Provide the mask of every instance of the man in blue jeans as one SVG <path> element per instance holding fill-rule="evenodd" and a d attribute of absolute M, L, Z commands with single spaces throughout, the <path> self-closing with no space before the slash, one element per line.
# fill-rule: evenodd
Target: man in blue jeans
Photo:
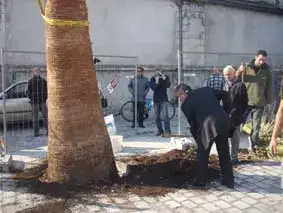
<path fill-rule="evenodd" d="M 156 75 L 151 78 L 150 83 L 150 87 L 153 91 L 154 93 L 153 94 L 154 108 L 156 116 L 156 123 L 157 129 L 158 131 L 156 135 L 159 136 L 169 137 L 171 133 L 170 124 L 170 120 L 168 114 L 168 104 L 167 106 L 168 101 L 167 88 L 169 88 L 171 84 L 168 76 L 163 74 L 161 71 L 157 71 Z M 162 119 L 164 122 L 164 129 L 163 131 L 162 123 Z"/>

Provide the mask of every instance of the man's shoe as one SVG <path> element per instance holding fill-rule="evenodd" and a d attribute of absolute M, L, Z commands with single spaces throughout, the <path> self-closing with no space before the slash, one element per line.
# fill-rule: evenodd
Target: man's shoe
<path fill-rule="evenodd" d="M 192 188 L 198 190 L 205 190 L 206 189 L 206 185 L 203 183 L 195 182 L 192 184 Z"/>
<path fill-rule="evenodd" d="M 35 137 L 39 137 L 40 136 L 39 133 L 35 133 L 34 136 Z"/>
<path fill-rule="evenodd" d="M 253 145 L 252 149 L 254 153 L 255 152 L 258 150 L 258 147 L 259 149 L 258 145 Z"/>
<path fill-rule="evenodd" d="M 145 128 L 145 126 L 143 125 L 139 125 L 139 128 Z"/>
<path fill-rule="evenodd" d="M 135 125 L 132 125 L 131 128 L 135 128 Z"/>
<path fill-rule="evenodd" d="M 171 133 L 167 133 L 163 134 L 163 137 L 170 138 L 171 137 Z"/>
<path fill-rule="evenodd" d="M 224 181 L 223 179 L 222 184 L 223 185 L 227 187 L 227 188 L 234 189 L 234 181 Z"/>
<path fill-rule="evenodd" d="M 160 137 L 158 136 L 163 136 L 163 133 L 162 132 L 158 132 L 156 135 L 156 136 Z"/>
<path fill-rule="evenodd" d="M 235 166 L 239 164 L 240 163 L 238 159 L 232 159 L 231 162 L 233 166 Z"/>

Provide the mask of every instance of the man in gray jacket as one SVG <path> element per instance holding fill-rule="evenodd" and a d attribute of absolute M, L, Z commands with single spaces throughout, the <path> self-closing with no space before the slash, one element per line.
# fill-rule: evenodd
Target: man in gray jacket
<path fill-rule="evenodd" d="M 137 121 L 140 128 L 145 128 L 143 124 L 144 116 L 144 110 L 145 106 L 146 96 L 148 93 L 150 88 L 149 85 L 149 80 L 148 78 L 144 76 L 144 68 L 142 67 L 138 67 L 137 69 L 137 73 L 135 77 L 131 79 L 128 85 L 129 92 L 133 95 L 132 96 L 133 101 L 137 100 Z M 135 128 L 135 105 L 133 105 L 134 110 L 132 111 L 134 112 L 132 128 Z M 137 98 L 135 98 L 135 95 L 137 95 Z M 134 90 L 137 88 L 137 91 Z"/>

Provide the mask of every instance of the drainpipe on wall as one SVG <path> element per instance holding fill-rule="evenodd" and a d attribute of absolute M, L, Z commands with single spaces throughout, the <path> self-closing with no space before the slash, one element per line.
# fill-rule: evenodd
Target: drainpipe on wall
<path fill-rule="evenodd" d="M 183 13 L 182 15 L 183 11 L 183 0 L 180 0 L 180 1 L 178 5 L 178 9 L 179 19 L 178 21 L 179 25 L 179 39 L 178 37 L 179 42 L 179 46 L 178 48 L 180 52 L 180 59 L 181 71 L 183 68 Z"/>
<path fill-rule="evenodd" d="M 1 16 L 2 21 L 2 25 L 3 39 L 3 45 L 2 47 L 5 51 L 7 48 L 7 16 L 8 4 L 7 0 L 2 0 L 1 3 L 1 8 L 2 18 Z"/>
<path fill-rule="evenodd" d="M 3 36 L 3 45 L 2 45 L 0 57 L 1 57 L 1 76 L 3 95 L 2 99 L 3 105 L 3 118 L 2 116 L 3 122 L 3 134 L 2 139 L 4 143 L 4 153 L 2 154 L 6 155 L 7 153 L 7 137 L 6 135 L 7 131 L 6 112 L 6 105 L 5 94 L 4 92 L 6 88 L 5 82 L 6 82 L 5 68 L 6 62 L 6 58 L 5 53 L 7 46 L 7 40 L 6 25 L 7 17 L 6 19 L 7 7 L 7 0 L 2 0 L 1 2 L 2 24 L 3 30 L 2 28 Z"/>

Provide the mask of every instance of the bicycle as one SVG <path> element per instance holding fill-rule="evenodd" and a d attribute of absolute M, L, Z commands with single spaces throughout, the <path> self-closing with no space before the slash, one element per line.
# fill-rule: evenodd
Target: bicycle
<path fill-rule="evenodd" d="M 129 122 L 133 122 L 134 117 L 133 115 L 134 105 L 134 101 L 126 101 L 122 106 L 120 110 L 120 114 L 124 120 L 128 121 Z M 149 117 L 149 113 L 151 112 L 153 105 L 153 101 L 151 98 L 147 98 L 145 103 L 144 120 L 148 119 Z M 168 101 L 167 100 L 168 112 L 168 116 L 170 121 L 175 115 L 176 111 L 175 105 L 172 103 Z M 162 121 L 162 117 L 161 115 L 161 119 Z"/>

